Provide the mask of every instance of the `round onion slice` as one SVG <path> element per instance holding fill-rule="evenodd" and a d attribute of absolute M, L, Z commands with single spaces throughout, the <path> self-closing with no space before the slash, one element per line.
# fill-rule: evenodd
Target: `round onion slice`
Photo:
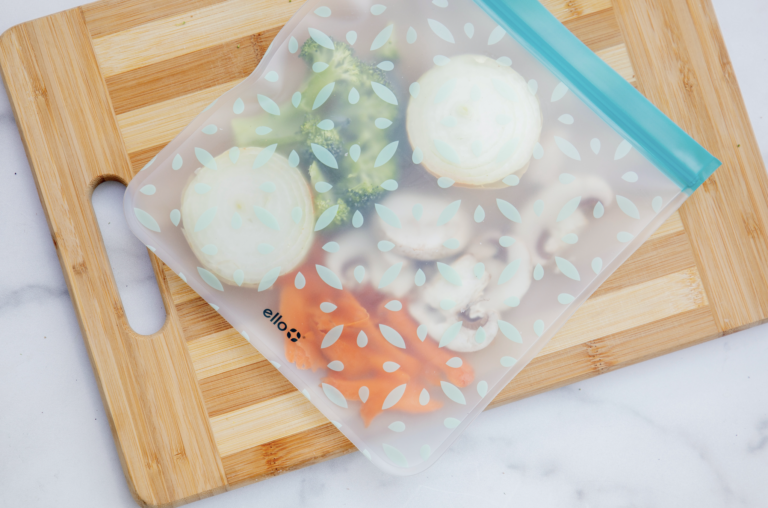
<path fill-rule="evenodd" d="M 292 167 L 286 158 L 275 153 L 257 169 L 253 169 L 254 160 L 264 149 L 251 147 L 240 149 L 234 148 L 215 158 L 217 171 L 205 167 L 197 169 L 182 192 L 181 211 L 184 236 L 201 264 L 226 284 L 248 287 L 257 287 L 266 274 L 278 267 L 280 275 L 289 273 L 303 261 L 312 244 L 314 212 L 309 186 L 298 169 Z"/>
<path fill-rule="evenodd" d="M 419 80 L 419 93 L 410 99 L 407 111 L 407 132 L 414 151 L 420 150 L 423 155 L 423 166 L 436 177 L 450 178 L 457 185 L 475 187 L 502 187 L 501 179 L 513 174 L 521 175 L 527 169 L 542 130 L 542 116 L 538 99 L 529 89 L 524 78 L 514 70 L 488 57 L 476 55 L 459 55 L 451 58 L 448 64 L 431 68 Z"/>

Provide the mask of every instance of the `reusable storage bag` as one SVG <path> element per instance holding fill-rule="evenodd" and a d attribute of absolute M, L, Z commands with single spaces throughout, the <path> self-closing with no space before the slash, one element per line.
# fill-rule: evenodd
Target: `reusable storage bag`
<path fill-rule="evenodd" d="M 132 180 L 125 197 L 125 212 L 133 232 L 264 355 L 287 378 L 379 468 L 397 475 L 413 474 L 427 468 L 549 340 L 583 302 L 651 235 L 720 164 L 573 36 L 535 0 L 309 0 L 282 30 L 251 77 L 216 100 Z"/>

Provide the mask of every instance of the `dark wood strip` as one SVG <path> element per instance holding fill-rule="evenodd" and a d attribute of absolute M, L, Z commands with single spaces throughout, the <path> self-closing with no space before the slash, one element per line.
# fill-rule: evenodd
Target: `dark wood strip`
<path fill-rule="evenodd" d="M 346 454 L 357 450 L 355 446 L 330 423 L 229 455 L 222 460 L 230 487 L 238 487 Z"/>
<path fill-rule="evenodd" d="M 223 0 L 102 0 L 81 7 L 88 30 L 93 39 L 123 31 L 152 21 L 182 14 L 227 1 Z"/>
<path fill-rule="evenodd" d="M 165 144 L 160 144 L 133 152 L 128 155 L 130 160 L 132 175 L 136 175 L 145 166 L 150 162 L 152 158 L 164 148 Z"/>
<path fill-rule="evenodd" d="M 279 31 L 280 26 L 250 36 L 224 43 L 109 77 L 106 80 L 116 115 L 120 114 L 202 90 L 244 78 L 251 74 L 263 56 L 269 45 Z"/>
<path fill-rule="evenodd" d="M 296 388 L 266 360 L 215 375 L 202 380 L 200 386 L 210 418 L 261 402 L 288 393 L 295 392 Z"/>
<path fill-rule="evenodd" d="M 216 333 L 224 331 L 232 328 L 230 324 L 216 311 L 206 302 L 200 296 L 181 304 L 176 305 L 179 318 L 185 338 L 187 342 Z"/>
<path fill-rule="evenodd" d="M 564 22 L 564 25 L 586 45 L 593 51 L 598 51 L 622 44 L 623 40 L 613 7 L 596 12 L 570 19 Z"/>

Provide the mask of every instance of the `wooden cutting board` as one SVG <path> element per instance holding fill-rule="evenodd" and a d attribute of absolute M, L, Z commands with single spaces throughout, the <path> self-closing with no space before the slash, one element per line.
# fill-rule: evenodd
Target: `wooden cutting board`
<path fill-rule="evenodd" d="M 174 506 L 353 451 L 352 445 L 246 341 L 158 259 L 152 258 L 168 317 L 163 330 L 151 336 L 139 336 L 128 326 L 90 202 L 92 189 L 106 179 L 127 182 L 207 104 L 251 73 L 278 30 L 304 2 L 282 0 L 104 0 L 14 27 L 0 38 L 0 66 L 100 389 L 129 486 L 141 505 Z M 710 0 L 544 0 L 544 4 L 592 49 L 723 162 L 724 166 L 597 291 L 532 363 L 493 401 L 495 406 L 765 322 L 768 312 L 768 180 Z"/>

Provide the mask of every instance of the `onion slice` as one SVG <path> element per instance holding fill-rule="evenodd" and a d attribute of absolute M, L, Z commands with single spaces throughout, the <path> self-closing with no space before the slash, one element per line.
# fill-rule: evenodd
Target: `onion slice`
<path fill-rule="evenodd" d="M 513 174 L 521 175 L 527 169 L 542 130 L 542 116 L 538 99 L 529 89 L 525 80 L 518 72 L 488 57 L 477 55 L 459 55 L 451 58 L 446 65 L 433 67 L 418 79 L 419 93 L 410 99 L 407 111 L 407 132 L 414 151 L 419 150 L 423 155 L 422 165 L 435 176 L 449 178 L 458 185 L 473 187 L 501 187 L 503 178 Z"/>
<path fill-rule="evenodd" d="M 265 149 L 250 147 L 241 149 L 234 148 L 215 158 L 217 170 L 204 167 L 197 169 L 182 192 L 181 211 L 184 235 L 190 247 L 201 264 L 223 282 L 244 287 L 256 287 L 268 273 L 270 278 L 274 277 L 274 269 L 279 267 L 279 275 L 289 273 L 304 260 L 312 244 L 314 211 L 310 188 L 299 170 L 291 166 L 286 158 L 276 153 L 254 170 L 254 160 Z"/>

